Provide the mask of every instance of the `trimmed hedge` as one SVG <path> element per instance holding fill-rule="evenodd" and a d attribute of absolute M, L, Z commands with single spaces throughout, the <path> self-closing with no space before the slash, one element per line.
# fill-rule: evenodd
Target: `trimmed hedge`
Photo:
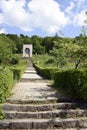
<path fill-rule="evenodd" d="M 0 103 L 3 103 L 5 101 L 9 94 L 12 86 L 13 84 L 13 75 L 12 71 L 7 68 L 0 68 Z"/>
<path fill-rule="evenodd" d="M 28 61 L 26 60 L 20 60 L 19 64 L 16 65 L 12 67 L 9 67 L 9 68 L 13 73 L 13 80 L 18 80 L 22 77 L 21 76 L 28 65 Z"/>
<path fill-rule="evenodd" d="M 73 69 L 75 70 L 67 70 L 59 71 L 54 74 L 54 86 L 56 86 L 56 87 L 61 89 L 61 90 L 65 91 L 65 93 L 69 95 L 73 98 L 79 101 L 87 101 L 87 70 L 77 70 Z"/>
<path fill-rule="evenodd" d="M 10 92 L 10 91 L 12 87 L 15 82 L 15 81 L 19 80 L 24 71 L 27 66 L 27 62 L 25 61 L 21 61 L 21 63 L 15 66 L 11 67 L 1 67 L 0 70 L 0 103 L 6 102 L 5 101 L 8 96 L 9 96 Z"/>
<path fill-rule="evenodd" d="M 19 80 L 21 76 L 21 69 L 16 68 L 12 67 L 14 68 L 11 68 L 11 70 L 13 73 L 13 80 Z"/>
<path fill-rule="evenodd" d="M 39 74 L 48 79 L 53 79 L 55 71 L 59 70 L 57 69 L 59 68 L 43 68 L 36 64 L 34 64 L 34 66 Z"/>
<path fill-rule="evenodd" d="M 5 116 L 5 114 L 2 109 L 2 105 L 0 105 L 0 120 L 2 120 Z"/>
<path fill-rule="evenodd" d="M 13 85 L 14 85 L 15 81 L 16 83 L 18 79 L 19 80 L 21 76 L 26 68 L 28 64 L 28 61 L 26 60 L 20 60 L 20 61 L 17 65 L 9 67 L 10 66 L 4 67 L 0 67 L 0 104 L 4 103 L 5 102 L 7 97 L 9 97 L 10 93 L 11 90 Z M 4 118 L 5 116 L 2 110 L 2 107 L 0 107 L 0 120 Z"/>

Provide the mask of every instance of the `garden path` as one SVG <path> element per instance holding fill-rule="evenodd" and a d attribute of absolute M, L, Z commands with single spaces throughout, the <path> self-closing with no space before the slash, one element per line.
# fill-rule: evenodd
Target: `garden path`
<path fill-rule="evenodd" d="M 49 80 L 46 80 L 37 74 L 36 69 L 35 71 L 34 67 L 28 67 L 25 71 L 20 80 L 19 83 L 16 84 L 13 88 L 11 94 L 12 92 L 12 96 L 9 98 L 16 100 L 33 100 L 31 101 L 38 100 L 58 100 L 58 98 L 64 98 L 64 96 L 62 94 L 51 87 L 50 82 Z"/>
<path fill-rule="evenodd" d="M 5 130 L 34 130 L 39 129 L 39 130 L 43 129 L 48 130 L 56 130 L 54 129 L 61 130 L 87 130 L 87 104 L 80 104 L 73 102 L 71 102 L 71 100 L 67 98 L 62 94 L 58 91 L 52 88 L 51 83 L 50 81 L 45 79 L 39 75 L 37 73 L 35 69 L 32 65 L 26 69 L 20 80 L 13 88 L 11 93 L 12 93 L 11 97 L 7 99 L 7 102 L 3 105 L 3 109 L 5 113 L 5 120 L 4 118 L 1 122 L 0 120 L 0 129 Z"/>

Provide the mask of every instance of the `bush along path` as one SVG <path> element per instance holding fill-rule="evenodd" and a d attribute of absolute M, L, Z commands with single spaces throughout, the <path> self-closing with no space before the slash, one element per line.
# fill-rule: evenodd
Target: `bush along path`
<path fill-rule="evenodd" d="M 27 68 L 19 82 L 19 83 L 16 84 L 12 90 L 12 95 L 6 102 L 3 106 L 3 108 L 5 115 L 5 119 L 1 120 L 0 123 L 0 129 L 6 130 L 14 129 L 12 130 L 18 129 L 22 130 L 23 129 L 55 129 L 59 130 L 58 129 L 64 130 L 67 129 L 71 130 L 78 129 L 86 130 L 87 128 L 87 112 L 86 107 L 87 109 L 87 104 L 83 104 L 74 102 L 71 102 L 71 100 L 65 97 L 59 92 L 53 89 L 50 85 L 50 81 L 47 80 L 38 75 L 35 69 L 31 66 Z"/>

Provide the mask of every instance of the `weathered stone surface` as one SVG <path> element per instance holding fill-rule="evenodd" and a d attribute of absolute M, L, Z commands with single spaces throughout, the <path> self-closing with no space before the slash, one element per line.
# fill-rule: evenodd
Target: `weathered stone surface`
<path fill-rule="evenodd" d="M 57 118 L 59 118 L 57 117 L 65 119 L 66 118 L 71 118 L 82 117 L 86 117 L 87 115 L 87 110 L 77 110 L 79 111 L 75 110 L 54 110 L 52 111 L 47 111 L 33 112 L 24 112 L 10 111 L 5 111 L 6 117 L 6 118 L 11 119 L 17 119 L 15 118 L 21 119 L 28 118 L 43 119 L 49 119 L 54 118 L 52 119 Z M 80 113 L 80 115 L 77 114 Z"/>
<path fill-rule="evenodd" d="M 14 100 L 12 103 L 6 103 L 3 105 L 3 109 L 7 111 L 7 110 L 14 111 L 21 111 L 25 112 L 28 111 L 32 112 L 39 111 L 49 111 L 61 109 L 64 110 L 64 108 L 67 112 L 67 109 L 73 109 L 77 108 L 77 105 L 74 103 L 57 103 L 43 104 L 44 103 L 38 104 L 33 104 L 34 102 L 31 104 L 22 104 L 24 103 L 20 104 L 13 104 Z"/>
<path fill-rule="evenodd" d="M 56 119 L 19 119 L 9 120 L 9 123 L 8 128 L 10 129 L 14 129 L 12 128 L 17 129 L 48 129 L 52 128 L 55 129 L 59 128 L 57 129 L 62 128 L 64 129 L 69 128 L 80 128 L 78 129 L 83 128 L 87 128 L 87 118 L 73 119 L 72 118 L 66 119 L 60 119 L 54 118 Z M 7 128 L 7 126 L 4 127 L 4 125 L 6 122 L 6 120 L 2 122 L 3 129 Z"/>
<path fill-rule="evenodd" d="M 44 130 L 87 130 L 87 104 L 83 104 L 72 102 L 72 100 L 66 97 L 58 91 L 50 87 L 50 82 L 44 79 L 38 75 L 33 67 L 31 66 L 32 67 L 28 67 L 25 72 L 18 84 L 14 87 L 12 91 L 12 95 L 3 106 L 3 109 L 6 114 L 6 118 L 4 120 L 0 121 L 0 129 L 3 130 L 37 130 L 35 129 Z M 32 61 L 30 61 L 30 64 L 32 64 Z"/>
<path fill-rule="evenodd" d="M 0 122 L 0 129 L 3 129 L 1 128 L 5 129 L 9 128 L 9 120 L 5 120 L 5 119 L 1 121 Z"/>
<path fill-rule="evenodd" d="M 25 101 L 30 100 L 34 101 L 37 100 L 39 101 L 44 100 L 55 100 L 56 99 L 57 101 L 57 97 L 56 90 L 52 89 L 54 88 L 48 87 L 49 85 L 49 83 L 23 83 L 19 82 L 13 89 L 12 91 L 13 95 L 11 97 L 13 101 L 20 100 L 20 101 L 27 100 Z M 61 94 L 59 98 L 62 98 Z"/>
<path fill-rule="evenodd" d="M 78 129 L 83 128 L 87 128 L 87 118 L 81 118 L 73 119 L 75 118 L 71 118 L 67 119 L 63 119 L 58 121 L 59 120 L 55 120 L 54 123 L 55 128 L 57 128 L 57 124 L 61 123 L 60 124 L 60 126 L 58 127 L 67 128 L 80 128 Z"/>

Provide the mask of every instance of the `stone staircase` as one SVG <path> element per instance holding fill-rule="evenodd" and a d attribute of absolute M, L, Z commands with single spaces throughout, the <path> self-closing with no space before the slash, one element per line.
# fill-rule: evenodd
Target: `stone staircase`
<path fill-rule="evenodd" d="M 72 130 L 87 130 L 87 104 L 85 103 L 78 103 L 71 101 L 72 100 L 65 97 L 61 94 L 52 88 L 49 87 L 49 82 L 48 82 L 44 79 L 38 75 L 33 67 L 28 67 L 26 71 L 24 73 L 18 84 L 13 88 L 12 92 L 13 94 L 7 101 L 3 106 L 3 110 L 4 110 L 6 116 L 4 117 L 6 118 L 1 121 L 0 122 L 0 129 L 4 130 L 11 130 L 9 129 L 15 130 L 19 130 L 17 129 L 24 130 L 33 130 L 39 129 L 39 130 L 43 129 L 48 130 Z"/>
<path fill-rule="evenodd" d="M 0 129 L 63 129 L 61 130 L 69 128 L 68 129 L 74 128 L 81 129 L 82 127 L 82 130 L 87 129 L 87 109 L 86 111 L 87 106 L 80 104 L 76 103 L 72 103 L 66 102 L 67 103 L 62 102 L 58 103 L 53 103 L 49 102 L 48 104 L 46 103 L 39 103 L 39 102 L 30 104 L 23 101 L 21 104 L 16 102 L 15 104 L 8 101 L 4 106 L 3 108 L 6 115 L 6 118 L 4 120 L 0 121 Z"/>
<path fill-rule="evenodd" d="M 29 59 L 29 67 L 33 67 L 33 61 L 31 57 Z"/>

